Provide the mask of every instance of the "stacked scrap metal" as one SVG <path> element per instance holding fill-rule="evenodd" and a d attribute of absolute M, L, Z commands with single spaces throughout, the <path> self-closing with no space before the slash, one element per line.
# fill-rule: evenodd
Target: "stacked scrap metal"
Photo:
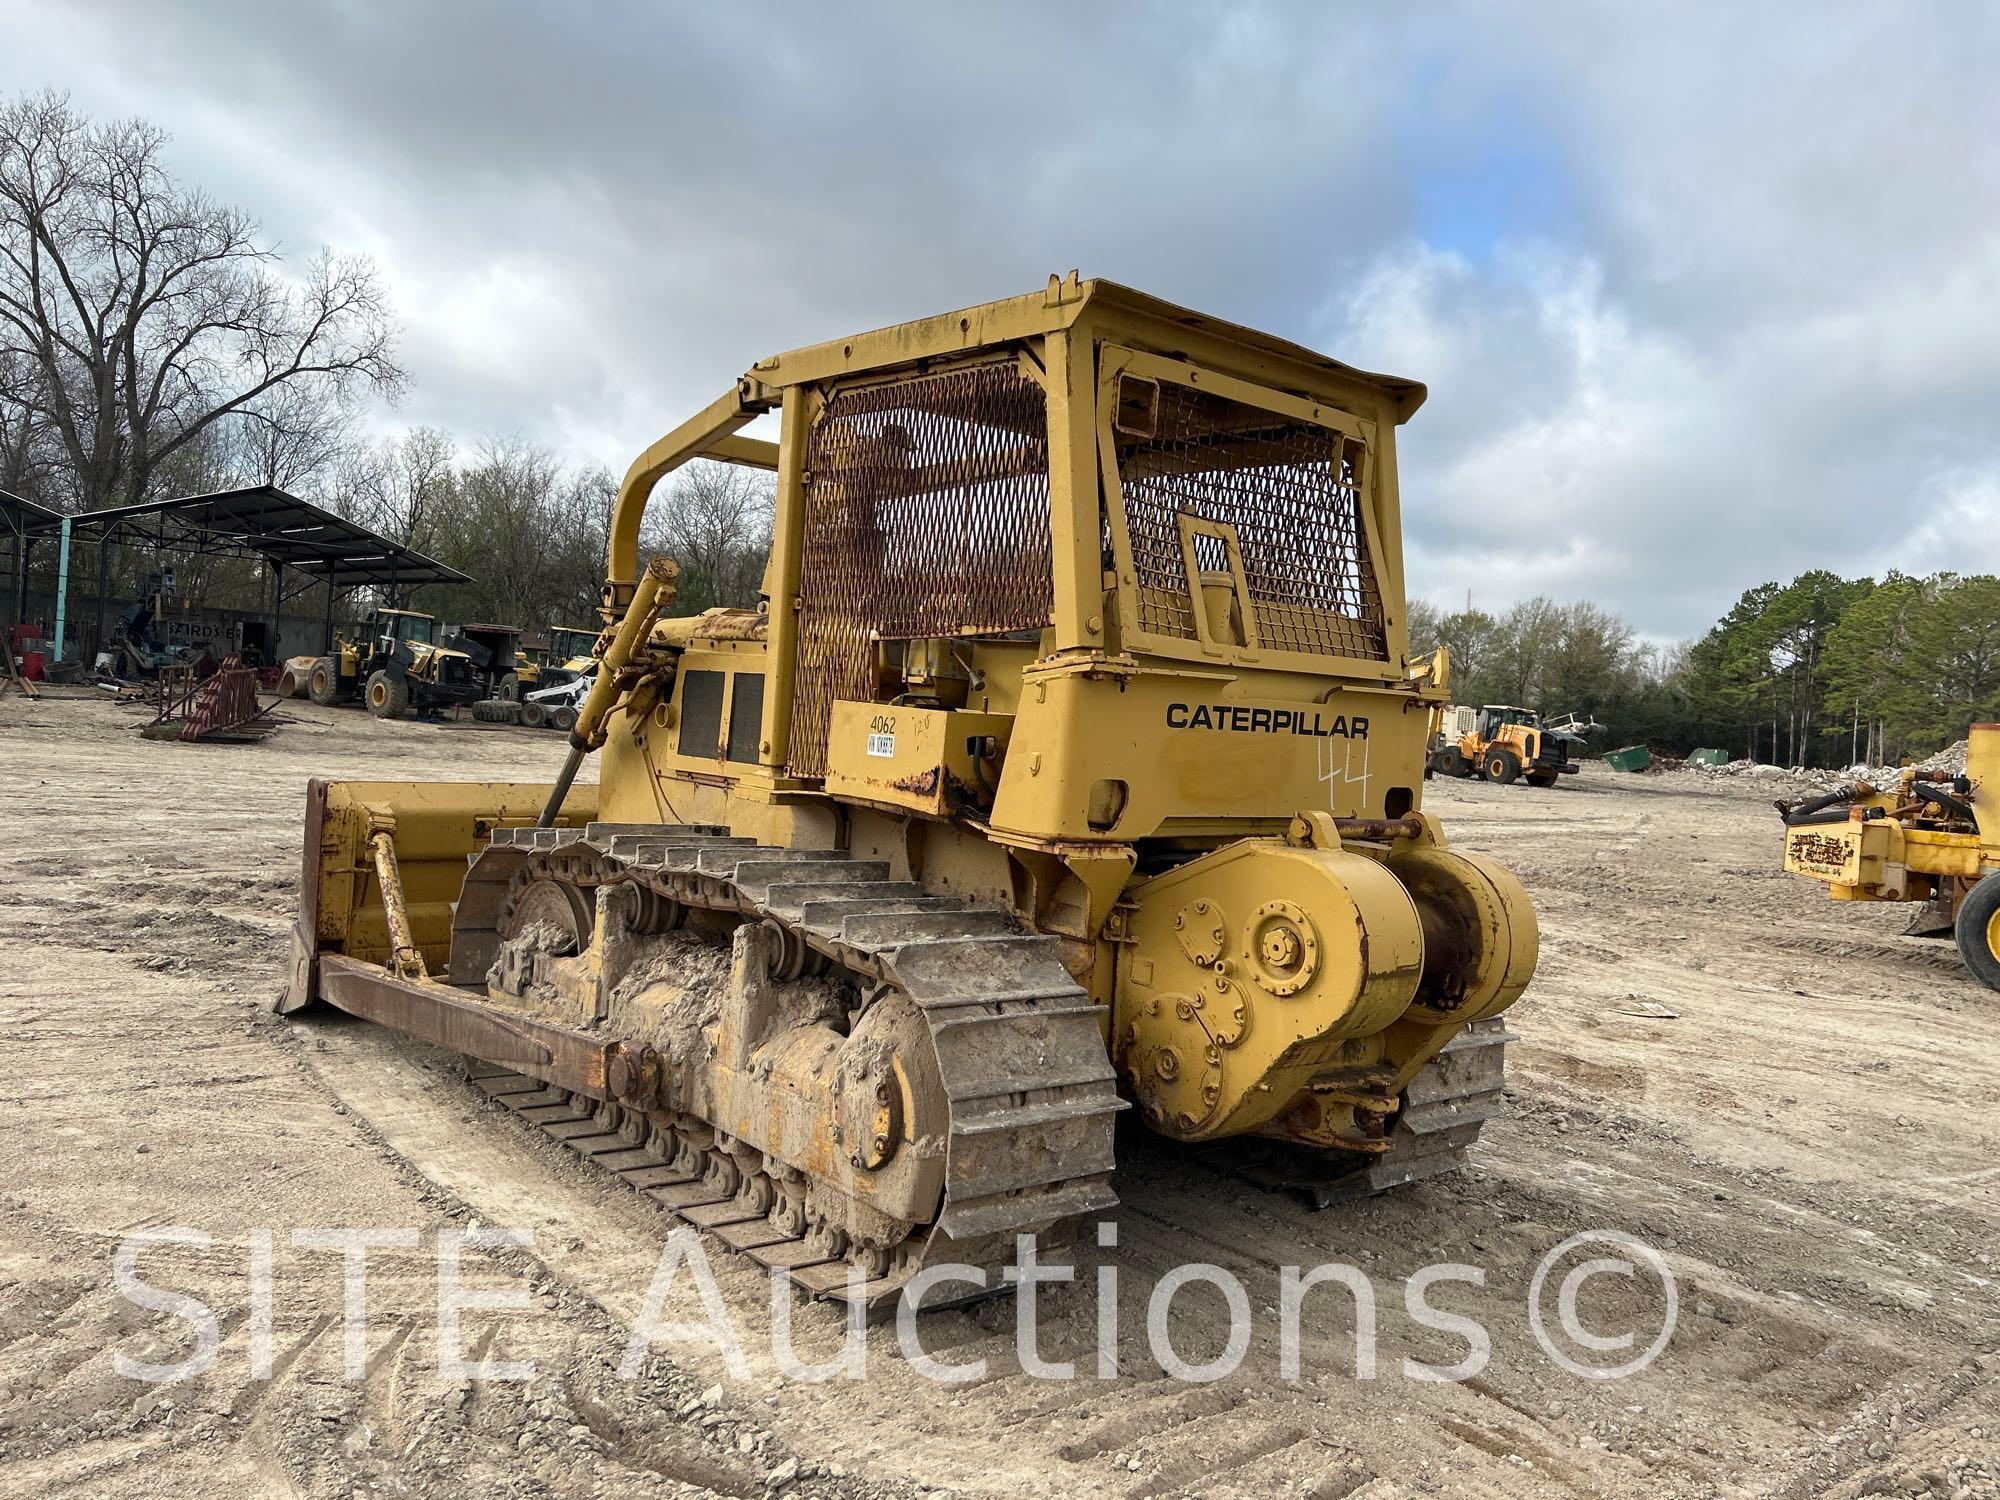
<path fill-rule="evenodd" d="M 145 729 L 146 737 L 190 742 L 213 741 L 244 742 L 262 739 L 275 731 L 279 724 L 258 701 L 256 670 L 243 664 L 239 655 L 231 653 L 213 673 L 199 680 L 191 669 L 169 669 L 162 672 L 159 708 L 154 723 Z"/>

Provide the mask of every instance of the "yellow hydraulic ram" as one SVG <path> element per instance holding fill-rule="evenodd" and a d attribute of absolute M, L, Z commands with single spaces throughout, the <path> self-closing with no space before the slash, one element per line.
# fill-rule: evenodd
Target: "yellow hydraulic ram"
<path fill-rule="evenodd" d="M 647 639 L 660 609 L 674 600 L 679 567 L 670 557 L 654 556 L 641 576 L 629 607 L 602 658 L 595 681 L 569 737 L 569 753 L 536 825 L 547 829 L 554 824 L 584 756 L 603 742 L 603 723 L 618 693 L 617 679 L 639 646 Z"/>

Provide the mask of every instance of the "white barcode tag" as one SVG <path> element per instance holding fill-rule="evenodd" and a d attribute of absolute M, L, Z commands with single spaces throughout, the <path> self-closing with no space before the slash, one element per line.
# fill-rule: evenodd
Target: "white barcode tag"
<path fill-rule="evenodd" d="M 872 757 L 893 758 L 895 754 L 895 736 L 891 733 L 870 733 L 867 738 L 867 754 Z"/>

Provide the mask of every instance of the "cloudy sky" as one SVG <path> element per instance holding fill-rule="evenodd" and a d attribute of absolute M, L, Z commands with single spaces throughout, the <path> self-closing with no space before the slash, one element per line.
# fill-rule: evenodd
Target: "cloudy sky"
<path fill-rule="evenodd" d="M 1338 6 L 1331 4 L 650 5 L 465 3 L 119 4 L 0 0 L 0 91 L 56 86 L 93 114 L 142 114 L 172 132 L 179 170 L 256 213 L 286 250 L 366 250 L 386 274 L 404 325 L 412 394 L 384 423 L 436 423 L 463 437 L 514 432 L 615 469 L 763 353 L 1020 291 L 1076 266 L 1430 385 L 1431 399 L 1402 436 L 1412 589 L 1440 602 L 1594 597 L 1660 640 L 1698 633 L 1749 584 L 1808 568 L 2000 570 L 2000 9 L 1943 4 Z"/>

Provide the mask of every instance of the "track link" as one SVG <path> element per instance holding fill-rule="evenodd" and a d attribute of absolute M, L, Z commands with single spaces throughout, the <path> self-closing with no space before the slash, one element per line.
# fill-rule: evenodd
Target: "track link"
<path fill-rule="evenodd" d="M 454 926 L 451 982 L 483 987 L 512 899 L 535 880 L 555 880 L 585 893 L 626 883 L 679 906 L 775 926 L 792 976 L 820 961 L 855 975 L 871 1005 L 892 992 L 915 1004 L 926 1024 L 949 1109 L 942 1198 L 935 1218 L 885 1257 L 879 1245 L 859 1256 L 785 1210 L 775 1182 L 741 1171 L 742 1150 L 688 1140 L 669 1114 L 569 1093 L 510 1069 L 474 1066 L 475 1080 L 506 1107 L 689 1222 L 818 1296 L 886 1304 L 926 1265 L 963 1264 L 984 1273 L 984 1287 L 958 1281 L 924 1303 L 967 1300 L 1007 1289 L 999 1268 L 1012 1263 L 1021 1233 L 1052 1249 L 1068 1241 L 1085 1218 L 1112 1208 L 1113 1121 L 1123 1104 L 1103 1045 L 1099 1010 L 1069 975 L 1052 938 L 1021 933 L 1006 913 L 927 896 L 913 884 L 891 880 L 886 866 L 833 851 L 767 847 L 714 828 L 594 823 L 581 830 L 502 829 L 473 860 Z M 850 1262 L 870 1273 L 857 1292 L 849 1292 Z M 798 1174 L 795 1164 L 771 1162 L 774 1178 Z"/>

